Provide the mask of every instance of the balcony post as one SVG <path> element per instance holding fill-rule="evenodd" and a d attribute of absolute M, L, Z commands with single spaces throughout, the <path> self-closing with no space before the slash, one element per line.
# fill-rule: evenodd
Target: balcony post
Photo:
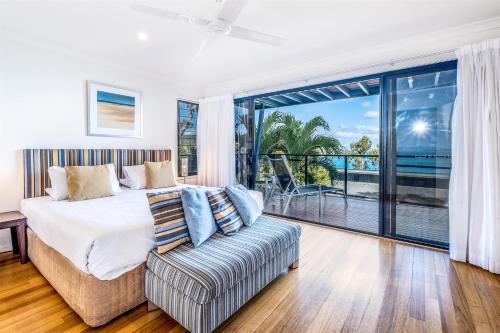
<path fill-rule="evenodd" d="M 309 184 L 308 183 L 308 155 L 304 155 L 305 157 L 305 174 L 304 172 L 305 178 L 305 185 Z"/>
<path fill-rule="evenodd" d="M 346 196 L 347 196 L 347 190 L 348 185 L 347 183 L 348 179 L 347 175 L 348 169 L 348 159 L 347 155 L 344 155 L 344 188 Z"/>

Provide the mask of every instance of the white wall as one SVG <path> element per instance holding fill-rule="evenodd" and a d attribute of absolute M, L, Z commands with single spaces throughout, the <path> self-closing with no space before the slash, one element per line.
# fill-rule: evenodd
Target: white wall
<path fill-rule="evenodd" d="M 23 196 L 23 172 L 21 149 L 27 148 L 170 148 L 175 153 L 177 140 L 176 101 L 177 96 L 191 97 L 196 96 L 193 92 L 174 87 L 170 84 L 131 71 L 112 64 L 107 64 L 94 59 L 85 59 L 67 52 L 8 40 L 0 39 L 0 212 L 18 210 Z M 143 105 L 143 138 L 139 139 L 91 137 L 86 136 L 86 79 L 139 90 L 142 91 Z M 0 252 L 11 249 L 10 233 L 3 229 L 0 233 Z"/>
<path fill-rule="evenodd" d="M 454 50 L 460 46 L 481 41 L 487 39 L 500 37 L 500 16 L 432 32 L 365 48 L 358 48 L 345 53 L 332 52 L 332 55 L 321 59 L 308 60 L 302 63 L 297 63 L 289 67 L 277 65 L 272 71 L 256 72 L 252 75 L 244 76 L 235 76 L 232 80 L 212 84 L 205 87 L 204 95 L 208 96 L 230 92 L 234 93 L 236 98 L 255 95 L 339 80 L 413 67 L 455 59 Z"/>

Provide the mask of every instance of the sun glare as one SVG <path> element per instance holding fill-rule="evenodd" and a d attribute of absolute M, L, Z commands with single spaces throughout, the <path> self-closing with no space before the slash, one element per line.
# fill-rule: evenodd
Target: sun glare
<path fill-rule="evenodd" d="M 416 120 L 412 125 L 412 132 L 418 135 L 424 135 L 428 130 L 429 125 L 427 121 L 423 120 Z"/>

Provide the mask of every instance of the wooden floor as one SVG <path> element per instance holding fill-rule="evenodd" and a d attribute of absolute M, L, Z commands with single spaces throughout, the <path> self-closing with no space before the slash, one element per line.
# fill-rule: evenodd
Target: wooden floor
<path fill-rule="evenodd" d="M 447 253 L 320 226 L 303 224 L 300 265 L 298 269 L 284 273 L 219 328 L 218 332 L 442 332 L 500 332 L 500 277 L 468 264 L 451 262 Z M 183 328 L 165 314 L 159 310 L 148 313 L 144 304 L 98 329 L 91 329 L 71 310 L 31 264 L 21 265 L 11 253 L 0 254 L 0 332 L 7 332 L 170 332 L 185 332 Z"/>

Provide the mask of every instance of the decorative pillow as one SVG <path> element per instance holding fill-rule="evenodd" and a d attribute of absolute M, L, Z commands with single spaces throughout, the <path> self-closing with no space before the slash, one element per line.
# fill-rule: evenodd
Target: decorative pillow
<path fill-rule="evenodd" d="M 46 188 L 47 195 L 48 194 L 55 200 L 64 200 L 68 199 L 68 189 L 66 179 L 66 173 L 64 168 L 57 166 L 51 166 L 48 170 L 49 177 L 51 182 L 51 187 L 49 192 Z"/>
<path fill-rule="evenodd" d="M 164 161 L 162 162 L 145 162 L 146 188 L 150 189 L 159 188 L 164 188 L 169 187 L 176 186 L 176 179 L 173 164 L 171 161 Z"/>
<path fill-rule="evenodd" d="M 46 194 L 48 194 L 52 199 L 56 201 L 62 200 L 64 199 L 57 199 L 57 197 L 52 188 L 46 188 L 45 190 Z M 67 197 L 66 198 L 67 200 Z"/>
<path fill-rule="evenodd" d="M 236 185 L 234 186 L 227 186 L 225 190 L 230 200 L 236 208 L 243 222 L 247 226 L 251 226 L 257 219 L 262 213 L 262 210 L 260 209 L 258 204 L 255 200 L 249 193 L 247 189 L 242 185 Z"/>
<path fill-rule="evenodd" d="M 131 185 L 129 183 L 129 178 L 122 178 L 124 179 L 120 179 L 119 182 L 122 185 L 126 187 L 131 188 Z"/>
<path fill-rule="evenodd" d="M 182 204 L 184 209 L 185 217 L 192 243 L 196 247 L 200 245 L 217 231 L 217 225 L 214 219 L 211 208 L 204 190 L 199 188 L 187 188 L 182 190 Z"/>
<path fill-rule="evenodd" d="M 70 201 L 76 201 L 92 199 L 110 196 L 113 195 L 113 191 L 109 175 L 109 168 L 105 165 L 100 165 L 96 166 L 69 166 L 65 167 L 66 173 L 66 178 L 68 190 L 68 197 Z"/>
<path fill-rule="evenodd" d="M 172 192 L 148 193 L 147 195 L 152 215 L 154 219 L 154 230 L 158 253 L 162 254 L 186 242 L 190 242 L 190 237 L 188 227 L 186 223 L 184 212 L 181 199 L 181 191 L 174 191 Z"/>
<path fill-rule="evenodd" d="M 208 198 L 212 211 L 214 217 L 217 224 L 222 231 L 226 235 L 231 235 L 235 233 L 242 227 L 243 223 L 239 214 L 235 207 L 230 200 L 227 194 L 223 189 L 212 191 L 207 191 L 206 194 Z"/>
<path fill-rule="evenodd" d="M 247 190 L 248 194 L 254 199 L 257 204 L 259 211 L 261 211 L 261 213 L 264 209 L 264 203 L 263 196 L 262 192 L 254 190 Z"/>
<path fill-rule="evenodd" d="M 68 190 L 66 176 L 66 171 L 64 168 L 57 166 L 53 166 L 48 169 L 49 176 L 51 181 L 51 188 L 44 189 L 46 193 L 51 196 L 51 198 L 57 201 L 62 200 L 68 199 Z M 108 175 L 112 186 L 113 194 L 123 192 L 118 181 L 116 175 L 114 164 L 107 164 L 106 166 L 108 169 Z"/>
<path fill-rule="evenodd" d="M 117 178 L 114 164 L 106 164 L 106 165 L 108 169 L 108 174 L 111 184 L 114 195 L 115 194 L 123 191 L 122 190 L 120 187 L 120 184 Z"/>
<path fill-rule="evenodd" d="M 124 166 L 123 169 L 124 174 L 128 184 L 127 186 L 132 189 L 142 189 L 146 187 L 146 181 L 145 166 L 143 165 L 136 165 L 132 166 Z"/>

